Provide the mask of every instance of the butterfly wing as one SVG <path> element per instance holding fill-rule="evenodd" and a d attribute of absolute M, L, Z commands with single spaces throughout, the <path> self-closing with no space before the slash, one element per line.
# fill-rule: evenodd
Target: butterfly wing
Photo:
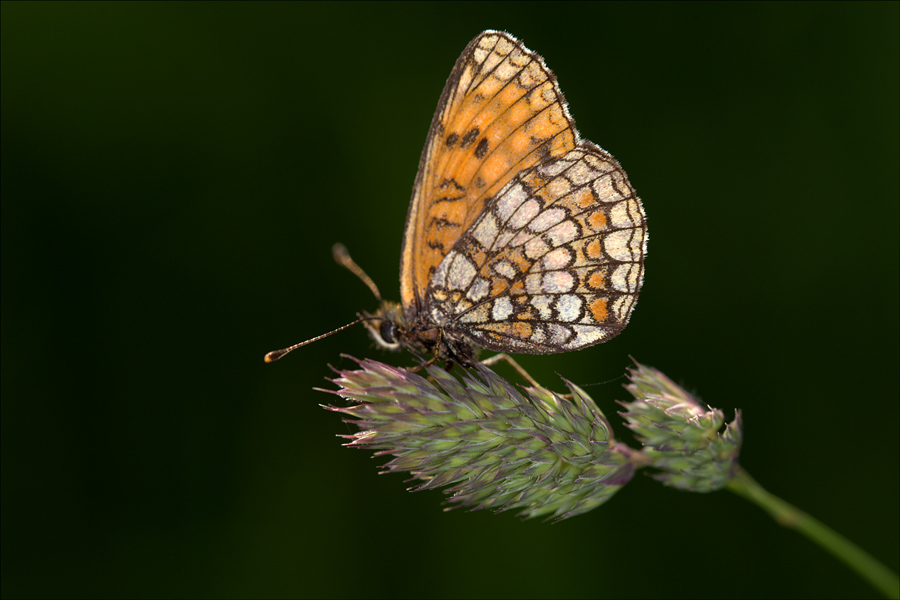
<path fill-rule="evenodd" d="M 580 142 L 577 149 L 518 174 L 490 203 L 437 268 L 427 295 L 430 316 L 450 334 L 491 350 L 538 354 L 572 351 L 608 340 L 625 328 L 642 285 L 647 236 L 646 219 L 642 205 L 615 158 L 589 142 Z"/>
<path fill-rule="evenodd" d="M 440 98 L 421 158 L 406 223 L 401 260 L 401 302 L 407 313 L 423 306 L 427 287 L 442 260 L 483 211 L 487 201 L 493 197 L 518 173 L 550 157 L 561 156 L 576 147 L 578 137 L 555 79 L 540 57 L 523 46 L 516 38 L 502 32 L 486 31 L 472 41 L 457 60 Z"/>

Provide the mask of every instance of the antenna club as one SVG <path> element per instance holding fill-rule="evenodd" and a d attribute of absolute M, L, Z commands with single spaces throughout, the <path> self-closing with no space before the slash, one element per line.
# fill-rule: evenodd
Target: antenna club
<path fill-rule="evenodd" d="M 299 347 L 306 344 L 302 343 L 291 347 L 269 352 L 265 355 L 264 360 L 267 363 L 272 363 L 280 359 L 287 354 L 297 347 Z"/>
<path fill-rule="evenodd" d="M 335 243 L 332 248 L 332 252 L 334 260 L 339 264 L 344 265 L 349 257 L 349 252 L 347 248 L 344 244 L 340 243 Z"/>

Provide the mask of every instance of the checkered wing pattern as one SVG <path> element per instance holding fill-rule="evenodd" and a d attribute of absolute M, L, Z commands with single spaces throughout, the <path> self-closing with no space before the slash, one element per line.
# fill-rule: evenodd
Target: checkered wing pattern
<path fill-rule="evenodd" d="M 537 354 L 571 351 L 609 340 L 626 326 L 642 283 L 646 238 L 646 220 L 640 201 L 615 158 L 589 142 L 579 142 L 579 147 L 518 174 L 491 200 L 462 237 L 442 259 L 426 293 L 431 320 L 442 324 L 447 334 L 493 350 Z"/>
<path fill-rule="evenodd" d="M 429 283 L 442 260 L 485 209 L 485 205 L 517 174 L 553 156 L 562 156 L 576 147 L 578 136 L 554 77 L 541 58 L 524 47 L 520 41 L 506 33 L 487 30 L 471 42 L 458 59 L 444 88 L 423 150 L 406 225 L 401 262 L 401 301 L 405 309 L 422 306 Z"/>

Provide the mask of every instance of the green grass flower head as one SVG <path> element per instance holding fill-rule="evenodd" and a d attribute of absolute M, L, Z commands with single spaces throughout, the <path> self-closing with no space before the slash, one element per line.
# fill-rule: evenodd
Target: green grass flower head
<path fill-rule="evenodd" d="M 629 370 L 630 384 L 625 386 L 636 400 L 622 404 L 627 410 L 621 413 L 630 428 L 644 447 L 642 453 L 647 459 L 647 465 L 662 471 L 652 476 L 666 485 L 687 491 L 708 492 L 724 488 L 733 477 L 737 467 L 742 438 L 741 412 L 736 410 L 735 419 L 720 433 L 725 420 L 721 410 L 703 406 L 690 394 L 658 370 L 636 363 L 636 367 Z"/>
<path fill-rule="evenodd" d="M 421 483 L 410 489 L 414 491 L 448 486 L 450 508 L 465 506 L 472 510 L 491 509 L 499 512 L 517 508 L 526 519 L 541 516 L 558 520 L 581 514 L 601 505 L 633 477 L 636 465 L 631 449 L 614 441 L 609 423 L 589 396 L 575 384 L 564 380 L 571 393 L 571 400 L 543 388 L 517 388 L 479 363 L 463 372 L 461 381 L 440 367 L 427 366 L 428 378 L 371 360 L 360 360 L 360 370 L 337 371 L 338 391 L 326 390 L 354 402 L 350 407 L 323 407 L 356 418 L 346 420 L 361 428 L 356 434 L 340 436 L 351 439 L 347 446 L 377 450 L 393 457 L 384 467 L 384 472 L 408 471 Z"/>

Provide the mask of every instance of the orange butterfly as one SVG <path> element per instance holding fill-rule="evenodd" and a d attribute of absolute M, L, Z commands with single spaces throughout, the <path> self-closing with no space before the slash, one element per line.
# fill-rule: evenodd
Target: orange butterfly
<path fill-rule="evenodd" d="M 422 152 L 406 223 L 400 269 L 401 303 L 384 302 L 373 282 L 352 262 L 342 245 L 335 248 L 337 260 L 358 274 L 382 301 L 380 310 L 360 317 L 378 344 L 387 349 L 412 348 L 464 365 L 474 361 L 479 347 L 502 352 L 544 354 L 571 351 L 609 340 L 625 328 L 642 287 L 647 239 L 646 218 L 641 203 L 618 162 L 608 153 L 579 136 L 557 82 L 541 58 L 508 33 L 487 30 L 475 38 L 460 55 L 443 90 Z M 322 335 L 299 345 L 266 355 L 270 362 Z"/>

